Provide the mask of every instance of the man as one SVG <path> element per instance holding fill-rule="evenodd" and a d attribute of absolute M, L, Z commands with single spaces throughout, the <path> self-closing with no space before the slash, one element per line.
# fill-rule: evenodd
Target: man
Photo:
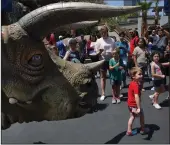
<path fill-rule="evenodd" d="M 123 32 L 119 33 L 119 35 L 120 41 L 117 41 L 116 43 L 116 47 L 120 49 L 120 58 L 122 59 L 125 69 L 124 69 L 121 71 L 122 75 L 123 87 L 127 86 L 126 85 L 126 71 L 128 59 L 126 58 L 128 58 L 127 55 L 129 51 L 129 46 L 127 42 L 126 42 L 124 38 L 125 38 L 125 34 L 126 33 Z"/>
<path fill-rule="evenodd" d="M 56 46 L 58 50 L 59 57 L 64 58 L 66 51 L 66 46 L 63 42 L 62 39 L 63 41 L 63 36 L 60 35 L 59 37 L 59 41 L 57 43 L 56 41 Z"/>
<path fill-rule="evenodd" d="M 153 40 L 152 47 L 153 50 L 156 50 L 156 47 L 158 46 L 156 46 L 159 39 L 159 37 L 156 33 L 156 30 L 152 30 L 152 34 L 150 36 L 152 39 Z"/>
<path fill-rule="evenodd" d="M 165 50 L 168 43 L 168 40 L 166 35 L 164 35 L 164 31 L 161 27 L 158 31 L 158 36 L 159 38 L 156 45 L 157 45 L 157 49 L 161 54 L 162 57 L 163 55 Z"/>
<path fill-rule="evenodd" d="M 84 38 L 84 35 L 81 35 L 81 40 L 79 42 L 79 51 L 80 55 L 81 59 L 80 57 L 82 63 L 83 63 L 85 59 L 86 47 L 87 42 Z"/>

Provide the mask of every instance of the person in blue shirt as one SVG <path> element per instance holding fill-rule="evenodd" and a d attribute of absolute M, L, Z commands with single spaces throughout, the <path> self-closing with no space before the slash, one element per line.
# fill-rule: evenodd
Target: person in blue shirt
<path fill-rule="evenodd" d="M 120 39 L 121 40 L 116 42 L 116 47 L 119 48 L 120 52 L 120 54 L 119 54 L 121 59 L 123 60 L 123 63 L 125 67 L 126 69 L 127 67 L 128 56 L 127 55 L 130 49 L 128 43 L 125 41 L 124 36 L 125 38 L 125 33 L 123 32 L 122 31 L 119 35 Z M 127 86 L 126 81 L 126 74 L 127 70 L 125 69 L 124 69 L 121 71 L 123 84 L 124 87 Z"/>
<path fill-rule="evenodd" d="M 58 50 L 59 57 L 64 58 L 66 51 L 66 47 L 62 40 L 63 40 L 63 37 L 61 36 L 59 36 L 59 40 L 60 41 L 56 42 L 56 46 Z"/>
<path fill-rule="evenodd" d="M 77 49 L 77 43 L 78 43 L 76 39 L 75 38 L 71 38 L 68 43 L 69 43 L 69 49 L 66 53 L 63 59 L 69 61 L 76 63 L 80 63 L 80 54 L 78 50 Z"/>

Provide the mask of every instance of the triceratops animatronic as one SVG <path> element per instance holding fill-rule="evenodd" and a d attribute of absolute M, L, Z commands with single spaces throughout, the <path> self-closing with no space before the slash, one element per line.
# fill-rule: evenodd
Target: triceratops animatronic
<path fill-rule="evenodd" d="M 78 117 L 82 116 L 91 107 L 97 103 L 98 89 L 97 84 L 94 77 L 94 73 L 100 68 L 104 61 L 95 62 L 97 63 L 81 64 L 77 64 L 63 60 L 56 56 L 53 62 L 42 41 L 44 37 L 58 27 L 82 21 L 98 19 L 102 17 L 106 17 L 117 16 L 123 14 L 132 13 L 139 10 L 141 7 L 111 7 L 109 6 L 91 3 L 82 3 L 70 2 L 68 3 L 57 3 L 48 5 L 37 9 L 29 13 L 23 17 L 16 23 L 6 26 L 2 26 L 2 70 L 2 112 L 1 116 L 2 120 L 2 129 L 7 129 L 12 124 L 18 122 L 20 123 L 25 122 L 49 120 L 47 121 L 56 120 L 61 120 Z M 82 101 L 88 108 L 84 107 Z"/>

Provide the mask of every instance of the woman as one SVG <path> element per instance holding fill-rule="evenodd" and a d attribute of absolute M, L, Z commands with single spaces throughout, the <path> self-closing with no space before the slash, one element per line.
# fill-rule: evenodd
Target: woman
<path fill-rule="evenodd" d="M 127 68 L 128 55 L 127 57 L 127 55 L 129 51 L 129 46 L 127 42 L 125 41 L 124 36 L 125 38 L 125 33 L 123 32 L 122 31 L 119 35 L 120 39 L 121 40 L 116 42 L 116 47 L 120 49 L 120 54 L 119 54 L 121 59 L 123 60 L 124 67 Z M 127 84 L 126 83 L 126 69 L 123 69 L 121 72 L 122 76 L 123 85 L 125 88 Z"/>
<path fill-rule="evenodd" d="M 145 71 L 147 70 L 148 60 L 148 54 L 149 54 L 147 50 L 147 46 L 146 42 L 144 38 L 139 38 L 138 46 L 134 49 L 133 53 L 133 57 L 135 65 L 135 67 L 137 67 L 141 68 L 143 77 L 145 76 Z M 143 80 L 141 83 L 142 91 L 146 91 L 145 90 L 143 87 Z"/>
<path fill-rule="evenodd" d="M 90 35 L 90 37 L 88 41 L 87 40 L 86 49 L 86 54 L 89 56 L 92 52 L 93 54 L 95 50 L 95 46 L 96 40 L 97 40 L 96 35 Z"/>
<path fill-rule="evenodd" d="M 100 100 L 103 101 L 105 98 L 105 94 L 106 78 L 107 70 L 109 70 L 109 61 L 112 57 L 112 52 L 115 48 L 115 43 L 114 39 L 108 36 L 108 28 L 105 26 L 103 26 L 100 31 L 101 35 L 101 38 L 96 41 L 95 50 L 96 48 L 97 55 L 99 55 L 99 60 L 105 60 L 105 61 L 100 71 L 101 73 L 100 72 L 101 78 L 101 94 L 102 92 Z"/>

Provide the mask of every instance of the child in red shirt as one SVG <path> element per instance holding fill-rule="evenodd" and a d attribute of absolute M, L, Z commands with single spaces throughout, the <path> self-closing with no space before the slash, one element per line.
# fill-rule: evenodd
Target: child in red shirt
<path fill-rule="evenodd" d="M 133 67 L 130 72 L 130 73 L 132 80 L 129 85 L 128 94 L 128 106 L 130 113 L 130 117 L 128 122 L 128 126 L 127 133 L 125 133 L 129 136 L 132 136 L 138 133 L 136 132 L 138 131 L 132 131 L 132 125 L 134 121 L 135 117 L 136 117 L 140 116 L 140 120 L 141 128 L 140 132 L 141 134 L 145 134 L 148 133 L 149 130 L 148 129 L 144 127 L 144 116 L 143 111 L 141 107 L 141 88 L 139 84 L 143 77 L 142 75 L 142 71 L 141 69 L 137 67 Z"/>

